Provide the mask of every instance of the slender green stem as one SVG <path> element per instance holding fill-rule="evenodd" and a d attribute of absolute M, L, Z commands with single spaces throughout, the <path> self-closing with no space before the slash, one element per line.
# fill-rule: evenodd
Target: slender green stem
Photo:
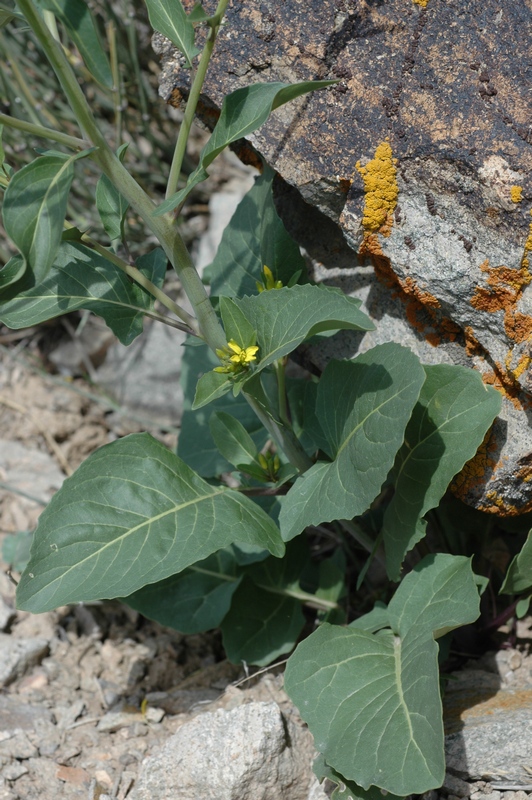
<path fill-rule="evenodd" d="M 122 143 L 122 125 L 121 86 L 119 69 L 117 52 L 116 31 L 114 23 L 111 19 L 107 24 L 106 28 L 109 50 L 109 54 L 111 70 L 113 81 L 112 95 L 113 99 L 115 114 L 116 140 L 116 148 Z"/>
<path fill-rule="evenodd" d="M 338 520 L 339 525 L 348 533 L 378 561 L 383 565 L 385 565 L 385 558 L 381 548 L 375 549 L 375 541 L 357 524 L 351 520 L 341 519 L 343 520 Z"/>
<path fill-rule="evenodd" d="M 186 323 L 189 333 L 196 334 L 196 320 L 181 307 L 177 304 L 164 292 L 154 284 L 137 268 L 127 263 L 118 256 L 92 239 L 84 233 L 81 237 L 81 241 L 97 252 L 104 258 L 124 272 L 147 291 L 163 305 L 171 311 L 180 319 Z"/>
<path fill-rule="evenodd" d="M 275 363 L 275 367 L 277 379 L 278 393 L 279 415 L 281 421 L 286 426 L 291 428 L 287 400 L 285 375 L 286 365 L 286 359 L 282 358 Z"/>
<path fill-rule="evenodd" d="M 229 0 L 220 0 L 214 16 L 211 20 L 211 29 L 204 46 L 186 105 L 184 117 L 180 129 L 174 153 L 166 190 L 167 199 L 176 192 L 188 141 L 190 130 L 195 114 L 201 91 L 215 44 L 219 28 Z"/>
<path fill-rule="evenodd" d="M 0 113 L 0 123 L 12 128 L 22 131 L 35 136 L 51 140 L 70 148 L 79 151 L 86 149 L 90 146 L 89 142 L 40 125 L 30 123 L 8 115 Z"/>
<path fill-rule="evenodd" d="M 259 403 L 250 395 L 243 391 L 245 398 L 259 419 L 270 435 L 281 449 L 282 449 L 289 460 L 301 473 L 305 472 L 314 464 L 308 456 L 295 435 L 292 430 L 279 424 L 263 410 Z"/>

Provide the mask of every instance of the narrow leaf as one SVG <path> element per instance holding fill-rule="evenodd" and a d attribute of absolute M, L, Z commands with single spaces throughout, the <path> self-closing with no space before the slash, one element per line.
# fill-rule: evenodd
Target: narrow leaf
<path fill-rule="evenodd" d="M 210 282 L 212 293 L 216 296 L 227 295 L 235 298 L 257 293 L 256 283 L 261 280 L 261 274 L 265 264 L 272 271 L 275 281 L 279 280 L 286 286 L 295 273 L 301 270 L 301 275 L 306 276 L 306 266 L 297 244 L 288 233 L 276 211 L 272 194 L 272 183 L 276 173 L 268 166 L 264 165 L 263 173 L 257 178 L 254 185 L 238 206 L 223 234 L 215 259 L 204 272 L 205 278 Z M 299 283 L 305 283 L 307 278 L 300 278 Z"/>
<path fill-rule="evenodd" d="M 444 741 L 438 667 L 438 646 L 433 638 L 445 631 L 473 622 L 479 615 L 479 596 L 469 560 L 444 554 L 427 556 L 403 581 L 388 607 L 390 630 L 374 634 L 354 628 L 344 628 L 325 624 L 299 645 L 289 660 L 285 676 L 285 688 L 313 733 L 316 746 L 333 770 L 367 791 L 373 786 L 398 795 L 421 794 L 442 784 L 445 772 Z"/>
<path fill-rule="evenodd" d="M 123 344 L 129 344 L 142 332 L 144 312 L 153 309 L 153 297 L 135 283 L 108 261 L 87 247 L 75 242 L 62 242 L 54 264 L 45 280 L 39 284 L 19 293 L 10 301 L 0 305 L 0 320 L 10 328 L 18 329 L 31 326 L 78 309 L 87 309 L 102 317 Z M 166 258 L 161 248 L 157 249 L 139 259 L 137 265 L 156 284 L 161 284 L 166 270 Z"/>
<path fill-rule="evenodd" d="M 148 618 L 186 634 L 196 634 L 219 627 L 229 610 L 232 598 L 241 581 L 240 572 L 237 561 L 230 550 L 221 550 L 178 574 L 149 585 L 122 600 Z"/>
<path fill-rule="evenodd" d="M 481 376 L 470 369 L 442 364 L 425 367 L 426 379 L 406 431 L 404 444 L 398 454 L 395 466 L 395 493 L 384 517 L 383 530 L 388 576 L 391 580 L 399 580 L 401 565 L 406 554 L 424 534 L 424 528 L 419 525 L 421 518 L 431 509 L 437 506 L 452 479 L 475 454 L 487 431 L 501 407 L 502 397 L 496 390 L 482 382 Z"/>
<path fill-rule="evenodd" d="M 39 284 L 47 275 L 55 259 L 59 246 L 66 212 L 67 200 L 74 174 L 73 158 L 61 158 L 54 156 L 45 156 L 37 159 L 24 167 L 14 174 L 8 185 L 4 196 L 3 209 L 4 228 L 23 256 L 34 284 Z"/>
<path fill-rule="evenodd" d="M 337 81 L 307 81 L 294 84 L 288 84 L 279 82 L 256 84 L 238 89 L 224 98 L 219 119 L 207 143 L 201 152 L 199 166 L 190 176 L 184 189 L 169 198 L 158 207 L 156 215 L 171 211 L 183 202 L 194 187 L 208 176 L 207 169 L 219 153 L 231 143 L 257 130 L 268 118 L 271 112 L 281 105 L 306 93 L 333 85 Z M 157 0 L 157 5 L 167 4 L 168 0 Z M 147 0 L 148 7 L 156 0 Z"/>
<path fill-rule="evenodd" d="M 425 373 L 418 359 L 409 349 L 392 343 L 378 346 L 350 361 L 333 361 L 326 368 L 319 383 L 316 409 L 333 463 L 319 462 L 297 480 L 284 499 L 280 520 L 283 538 L 287 541 L 300 533 L 307 526 L 344 518 L 350 519 L 365 512 L 380 490 L 393 464 L 396 452 L 403 442 L 405 429 L 425 378 Z"/>
<path fill-rule="evenodd" d="M 231 415 L 221 411 L 215 411 L 210 418 L 209 424 L 212 436 L 217 447 L 224 458 L 234 466 L 238 468 L 254 463 L 258 455 L 258 450 L 253 440 L 241 423 Z"/>
<path fill-rule="evenodd" d="M 255 503 L 227 488 L 206 483 L 175 455 L 148 434 L 134 434 L 102 447 L 87 459 L 59 490 L 41 516 L 32 547 L 30 561 L 18 584 L 17 599 L 19 608 L 39 613 L 69 603 L 129 595 L 148 584 L 164 580 L 234 542 L 254 544 L 278 556 L 283 555 L 284 547 L 275 524 Z"/>
<path fill-rule="evenodd" d="M 200 51 L 195 45 L 195 36 L 193 24 L 185 12 L 180 0 L 145 0 L 151 25 L 157 31 L 166 37 L 178 48 L 185 58 L 186 67 L 191 68 L 192 60 Z"/>
<path fill-rule="evenodd" d="M 530 531 L 521 551 L 514 557 L 507 571 L 503 585 L 500 590 L 500 594 L 518 594 L 527 590 L 532 586 L 532 531 Z"/>
<path fill-rule="evenodd" d="M 197 410 L 230 392 L 233 387 L 233 383 L 229 380 L 227 374 L 211 371 L 199 377 L 192 406 L 192 410 Z"/>
<path fill-rule="evenodd" d="M 86 67 L 96 81 L 109 89 L 113 87 L 113 80 L 108 58 L 102 46 L 98 31 L 90 10 L 88 3 L 83 0 L 38 0 L 41 7 L 54 13 L 66 28 L 70 37 L 81 55 Z"/>
<path fill-rule="evenodd" d="M 97 184 L 96 191 L 96 204 L 103 226 L 111 241 L 124 241 L 124 223 L 129 204 L 106 175 L 102 174 Z M 121 161 L 124 159 L 128 144 L 126 143 L 118 149 L 117 154 Z"/>

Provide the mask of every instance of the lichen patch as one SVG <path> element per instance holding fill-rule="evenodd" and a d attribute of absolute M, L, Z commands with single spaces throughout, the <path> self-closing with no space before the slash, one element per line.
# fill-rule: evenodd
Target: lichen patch
<path fill-rule="evenodd" d="M 393 213 L 397 204 L 398 192 L 396 165 L 397 161 L 393 157 L 391 146 L 388 141 L 384 141 L 377 147 L 373 158 L 363 167 L 359 160 L 356 164 L 357 170 L 363 178 L 365 195 L 365 200 L 362 223 L 365 232 L 369 234 L 378 232 L 389 237 L 393 223 Z"/>

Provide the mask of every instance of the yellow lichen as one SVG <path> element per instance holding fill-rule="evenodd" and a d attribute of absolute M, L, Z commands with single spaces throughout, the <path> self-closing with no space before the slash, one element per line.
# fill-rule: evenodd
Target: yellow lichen
<path fill-rule="evenodd" d="M 428 0 L 413 0 L 414 3 L 424 8 L 428 5 Z"/>
<path fill-rule="evenodd" d="M 516 203 L 520 203 L 522 200 L 522 196 L 523 188 L 518 185 L 513 185 L 510 190 L 510 194 L 512 202 Z"/>
<path fill-rule="evenodd" d="M 532 252 L 532 221 L 529 226 L 529 233 L 526 241 L 524 247 L 524 253 L 521 265 L 523 268 L 528 269 L 529 265 L 529 253 Z M 531 215 L 532 215 L 532 210 L 530 211 Z"/>
<path fill-rule="evenodd" d="M 388 141 L 384 141 L 377 148 L 373 158 L 364 167 L 357 161 L 356 168 L 363 178 L 365 194 L 365 202 L 362 221 L 362 225 L 367 234 L 379 232 L 388 237 L 391 231 L 392 215 L 397 203 L 398 189 L 395 164 L 397 160 L 392 157 L 392 150 Z"/>

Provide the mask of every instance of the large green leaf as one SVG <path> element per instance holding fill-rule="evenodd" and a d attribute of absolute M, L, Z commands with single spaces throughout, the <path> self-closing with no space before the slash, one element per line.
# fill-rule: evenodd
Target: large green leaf
<path fill-rule="evenodd" d="M 248 543 L 267 549 L 276 556 L 283 555 L 284 547 L 275 524 L 256 504 L 232 490 L 206 483 L 181 460 L 148 434 L 135 434 L 102 447 L 87 459 L 63 485 L 41 516 L 36 531 L 29 564 L 20 581 L 17 592 L 18 607 L 38 613 L 68 603 L 129 595 L 146 585 L 173 575 L 234 542 Z"/>
<path fill-rule="evenodd" d="M 206 559 L 195 564 L 182 572 L 160 581 L 146 586 L 128 597 L 122 598 L 125 602 L 148 618 L 186 634 L 193 634 L 203 632 L 219 626 L 229 610 L 232 598 L 241 581 L 241 570 L 231 550 L 221 550 Z"/>
<path fill-rule="evenodd" d="M 227 341 L 234 340 L 240 347 L 245 348 L 255 345 L 256 341 L 256 333 L 252 325 L 245 316 L 233 300 L 227 297 L 220 297 L 220 312 Z"/>
<path fill-rule="evenodd" d="M 517 594 L 526 591 L 532 587 L 532 531 L 530 531 L 521 551 L 514 557 L 509 567 L 503 584 L 499 593 L 506 594 Z"/>
<path fill-rule="evenodd" d="M 99 83 L 108 88 L 113 88 L 113 79 L 108 59 L 103 47 L 88 3 L 83 0 L 38 0 L 41 7 L 54 13 L 67 29 L 69 35 L 82 57 L 86 68 Z"/>
<path fill-rule="evenodd" d="M 20 293 L 12 300 L 0 306 L 0 320 L 10 328 L 24 328 L 78 309 L 87 309 L 102 317 L 123 344 L 130 344 L 142 331 L 144 312 L 153 308 L 153 298 L 112 264 L 95 252 L 78 243 L 62 242 L 54 264 L 45 280 L 36 286 Z M 156 284 L 161 285 L 166 269 L 166 259 L 162 249 L 158 248 L 138 259 L 137 266 Z"/>
<path fill-rule="evenodd" d="M 314 735 L 316 747 L 336 772 L 365 789 L 375 786 L 398 795 L 421 794 L 442 784 L 445 773 L 444 742 L 438 668 L 438 644 L 433 640 L 447 631 L 474 621 L 479 615 L 479 596 L 469 559 L 443 554 L 429 555 L 403 580 L 388 608 L 389 629 L 375 634 L 353 628 L 344 628 L 325 624 L 299 645 L 289 661 L 285 675 L 285 688 Z"/>
<path fill-rule="evenodd" d="M 215 411 L 211 416 L 209 422 L 212 437 L 221 454 L 234 466 L 251 464 L 257 462 L 258 450 L 253 440 L 245 428 L 235 417 L 222 411 Z"/>
<path fill-rule="evenodd" d="M 60 243 L 66 211 L 67 201 L 74 174 L 73 158 L 61 157 L 55 156 L 43 156 L 28 164 L 13 175 L 5 192 L 3 204 L 3 219 L 6 232 L 16 245 L 25 260 L 27 271 L 31 274 L 33 283 L 37 284 L 44 280 L 54 262 Z"/>
<path fill-rule="evenodd" d="M 452 479 L 475 454 L 493 420 L 501 408 L 502 396 L 493 388 L 484 384 L 479 374 L 467 368 L 442 364 L 425 367 L 426 379 L 406 430 L 404 446 L 399 451 L 395 465 L 395 493 L 384 517 L 383 530 L 388 575 L 391 580 L 399 580 L 401 565 L 405 555 L 417 542 L 424 532 L 418 522 L 431 509 L 437 506 Z"/>
<path fill-rule="evenodd" d="M 216 296 L 225 295 L 235 297 L 257 293 L 256 283 L 261 280 L 261 272 L 265 265 L 269 267 L 275 279 L 286 285 L 295 273 L 301 271 L 300 283 L 306 282 L 306 265 L 296 242 L 290 237 L 276 211 L 272 194 L 272 184 L 275 174 L 271 168 L 265 165 L 262 173 L 238 206 L 223 234 L 215 259 L 204 272 L 204 276 L 210 282 L 212 293 Z"/>
<path fill-rule="evenodd" d="M 193 24 L 187 16 L 180 0 L 146 0 L 147 10 L 152 27 L 165 36 L 178 48 L 185 58 L 185 65 L 190 68 L 192 60 L 200 51 L 194 46 L 195 36 Z"/>
<path fill-rule="evenodd" d="M 366 511 L 379 492 L 393 464 L 397 451 L 403 442 L 405 429 L 425 378 L 425 373 L 417 357 L 408 349 L 396 343 L 380 345 L 350 361 L 333 361 L 325 369 L 318 387 L 316 410 L 325 437 L 332 463 L 318 462 L 297 480 L 284 499 L 280 520 L 283 538 L 287 541 L 300 533 L 306 526 L 359 515 Z"/>
<path fill-rule="evenodd" d="M 214 159 L 231 143 L 257 130 L 268 118 L 271 112 L 282 105 L 306 93 L 333 85 L 337 81 L 307 81 L 302 83 L 288 84 L 279 82 L 256 84 L 238 89 L 224 98 L 219 119 L 207 143 L 201 152 L 199 165 L 189 178 L 185 187 L 160 205 L 156 214 L 161 214 L 171 211 L 183 202 L 194 187 L 208 177 L 207 169 Z M 157 0 L 159 5 L 164 0 Z"/>
<path fill-rule="evenodd" d="M 112 182 L 106 175 L 102 174 L 97 184 L 95 198 L 97 208 L 104 228 L 112 243 L 117 240 L 124 241 L 124 227 L 125 219 L 129 204 L 116 188 Z M 126 142 L 116 151 L 120 161 L 123 161 L 128 146 Z"/>
<path fill-rule="evenodd" d="M 260 347 L 257 369 L 262 369 L 296 349 L 304 340 L 320 332 L 339 329 L 372 330 L 374 326 L 370 319 L 359 309 L 360 301 L 349 297 L 339 290 L 321 285 L 296 285 L 290 288 L 266 291 L 254 296 L 234 299 L 234 303 L 239 307 L 256 332 L 257 343 Z"/>
<path fill-rule="evenodd" d="M 203 477 L 213 477 L 231 471 L 232 467 L 220 453 L 214 442 L 209 425 L 210 416 L 215 411 L 222 411 L 230 414 L 240 422 L 252 438 L 259 450 L 263 447 L 267 437 L 267 433 L 243 396 L 233 397 L 232 393 L 216 400 L 209 406 L 193 411 L 191 409 L 199 376 L 211 370 L 220 363 L 216 356 L 204 345 L 195 347 L 186 346 L 183 351 L 181 378 L 184 396 L 182 424 L 178 440 L 177 454 Z"/>
<path fill-rule="evenodd" d="M 383 800 L 384 795 L 389 800 L 403 800 L 396 795 L 391 794 L 387 792 L 385 794 L 377 787 L 373 786 L 366 790 L 359 786 L 353 781 L 348 781 L 343 775 L 339 775 L 334 769 L 327 764 L 323 756 L 320 753 L 313 763 L 313 771 L 320 781 L 320 783 L 326 778 L 337 785 L 330 796 L 330 800 Z"/>

